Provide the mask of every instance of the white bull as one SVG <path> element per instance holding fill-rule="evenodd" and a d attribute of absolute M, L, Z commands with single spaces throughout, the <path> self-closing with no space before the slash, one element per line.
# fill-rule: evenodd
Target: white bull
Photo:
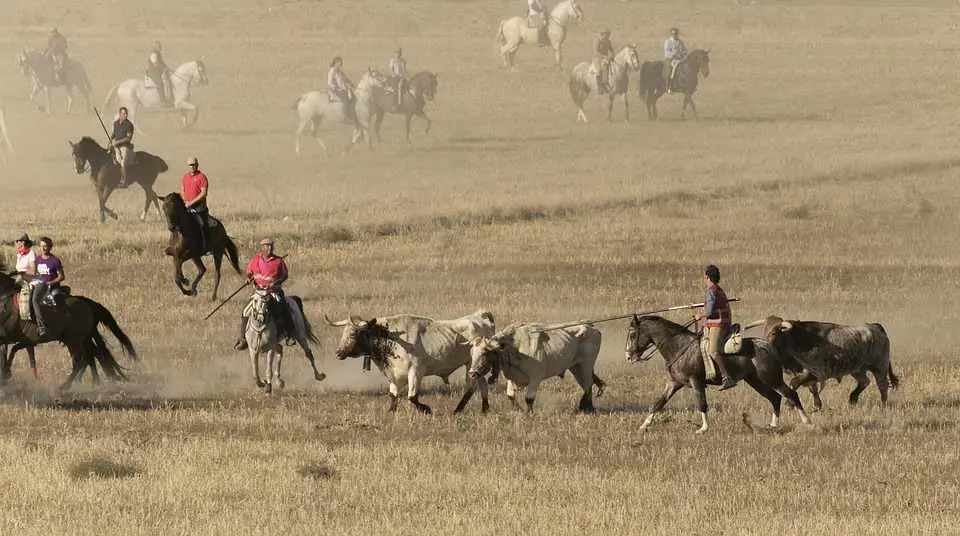
<path fill-rule="evenodd" d="M 402 315 L 374 318 L 365 322 L 354 316 L 342 321 L 332 322 L 325 316 L 328 325 L 344 328 L 335 356 L 341 360 L 351 357 L 363 357 L 368 370 L 367 360 L 371 360 L 390 382 L 390 411 L 395 411 L 401 386 L 407 386 L 407 399 L 421 412 L 431 415 L 432 409 L 418 400 L 421 381 L 424 377 L 433 375 L 445 378 L 459 368 L 468 365 L 471 359 L 468 342 L 478 337 L 490 337 L 496 332 L 493 314 L 488 311 L 479 310 L 469 315 L 451 320 L 436 320 L 422 316 Z"/>
<path fill-rule="evenodd" d="M 545 379 L 561 375 L 569 369 L 583 391 L 578 407 L 580 411 L 593 412 L 592 388 L 595 382 L 602 384 L 593 372 L 600 349 L 602 337 L 600 332 L 591 325 L 585 324 L 562 328 L 554 328 L 537 324 L 513 324 L 492 337 L 478 337 L 471 342 L 471 363 L 469 374 L 474 379 L 463 396 L 455 411 L 462 411 L 476 388 L 480 388 L 484 412 L 488 408 L 486 385 L 479 377 L 489 369 L 496 375 L 501 370 L 507 381 L 506 392 L 514 407 L 519 408 L 515 393 L 522 387 L 528 411 L 532 411 L 538 385 Z"/>

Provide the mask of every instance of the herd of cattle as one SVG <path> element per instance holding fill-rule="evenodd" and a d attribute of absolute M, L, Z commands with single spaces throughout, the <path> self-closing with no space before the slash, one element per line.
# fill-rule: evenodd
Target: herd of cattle
<path fill-rule="evenodd" d="M 597 397 L 602 393 L 604 385 L 594 372 L 601 345 L 602 334 L 589 321 L 576 325 L 565 324 L 549 325 L 517 322 L 497 332 L 492 312 L 481 310 L 454 320 L 435 320 L 421 316 L 399 315 L 362 320 L 355 316 L 335 322 L 325 317 L 327 325 L 344 328 L 335 355 L 341 360 L 351 357 L 364 359 L 364 369 L 369 370 L 372 361 L 389 381 L 390 411 L 395 411 L 401 387 L 406 386 L 408 400 L 418 411 L 430 414 L 431 408 L 419 400 L 421 381 L 425 376 L 440 376 L 446 383 L 450 374 L 463 366 L 467 367 L 467 391 L 455 411 L 461 411 L 475 388 L 484 393 L 482 411 L 487 412 L 486 385 L 493 383 L 501 373 L 506 377 L 506 397 L 518 408 L 516 395 L 522 388 L 528 411 L 532 410 L 538 386 L 543 380 L 563 375 L 569 370 L 583 391 L 578 410 L 593 411 L 593 386 L 598 388 Z M 784 371 L 792 374 L 791 389 L 807 386 L 814 394 L 816 407 L 820 408 L 819 389 L 826 380 L 852 376 L 858 384 L 848 400 L 853 404 L 869 383 L 868 372 L 875 377 L 884 404 L 889 386 L 896 387 L 899 380 L 890 367 L 890 344 L 885 330 L 878 324 L 850 326 L 819 322 L 788 320 L 771 316 L 743 328 L 762 327 L 765 345 L 773 348 Z M 708 369 L 700 359 L 697 372 L 701 386 Z M 673 376 L 672 363 L 667 361 L 667 371 Z M 635 324 L 642 318 L 634 317 Z"/>

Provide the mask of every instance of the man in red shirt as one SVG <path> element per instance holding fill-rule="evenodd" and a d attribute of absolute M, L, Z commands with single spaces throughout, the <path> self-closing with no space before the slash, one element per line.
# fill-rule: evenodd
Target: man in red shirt
<path fill-rule="evenodd" d="M 182 197 L 188 211 L 198 219 L 201 229 L 202 247 L 205 253 L 209 243 L 209 232 L 208 225 L 209 211 L 207 205 L 208 179 L 204 173 L 200 171 L 197 157 L 192 157 L 186 162 L 191 169 L 182 176 Z"/>
<path fill-rule="evenodd" d="M 269 289 L 273 300 L 273 316 L 278 325 L 278 329 L 282 335 L 286 333 L 291 334 L 294 327 L 281 285 L 287 280 L 288 276 L 287 266 L 283 258 L 275 255 L 273 249 L 274 244 L 272 238 L 265 238 L 260 241 L 260 250 L 248 263 L 246 271 L 248 281 L 252 282 L 256 287 Z M 248 348 L 245 336 L 248 318 L 242 315 L 240 326 L 240 336 L 235 345 L 235 350 L 244 350 Z"/>

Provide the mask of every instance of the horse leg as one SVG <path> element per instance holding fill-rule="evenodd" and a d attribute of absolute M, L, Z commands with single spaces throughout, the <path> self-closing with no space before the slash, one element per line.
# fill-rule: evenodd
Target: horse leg
<path fill-rule="evenodd" d="M 211 301 L 217 301 L 217 296 L 218 288 L 220 283 L 221 275 L 221 268 L 223 252 L 219 251 L 214 253 L 214 280 L 213 291 Z"/>
<path fill-rule="evenodd" d="M 623 92 L 623 101 L 625 116 L 625 121 L 628 122 L 630 121 L 629 109 L 628 98 L 628 91 Z"/>
<path fill-rule="evenodd" d="M 706 387 L 704 382 L 695 378 L 691 380 L 691 386 L 694 390 L 698 408 L 701 419 L 701 426 L 696 432 L 696 434 L 703 434 L 708 430 L 707 411 Z"/>
<path fill-rule="evenodd" d="M 65 114 L 71 114 L 73 100 L 72 91 L 69 85 L 65 86 L 66 94 L 66 105 Z"/>
<path fill-rule="evenodd" d="M 259 363 L 259 353 L 258 342 L 260 341 L 253 340 L 249 337 L 247 337 L 249 348 L 249 352 L 254 381 L 257 388 L 263 388 L 265 385 L 264 381 L 260 378 Z"/>
<path fill-rule="evenodd" d="M 282 346 L 278 341 L 278 348 L 276 352 L 275 361 L 275 368 L 274 377 L 276 381 L 277 389 L 282 389 L 285 387 L 285 383 L 281 377 L 281 366 L 283 358 L 283 350 Z"/>
<path fill-rule="evenodd" d="M 202 259 L 199 255 L 192 258 L 192 262 L 193 261 L 197 269 L 197 274 L 191 285 L 189 292 L 189 296 L 197 296 L 197 287 L 200 281 L 204 275 L 206 271 L 205 266 L 202 261 Z"/>
<path fill-rule="evenodd" d="M 406 142 L 410 144 L 410 129 L 412 117 L 412 114 L 407 113 L 409 114 L 405 114 L 405 120 Z"/>
<path fill-rule="evenodd" d="M 784 383 L 781 376 L 777 385 L 772 388 L 790 403 L 798 412 L 803 423 L 809 425 L 811 422 L 796 391 L 792 389 Z"/>
<path fill-rule="evenodd" d="M 556 66 L 558 70 L 563 71 L 562 64 L 562 47 L 558 44 L 555 48 L 555 58 Z"/>
<path fill-rule="evenodd" d="M 608 104 L 607 108 L 608 114 L 608 121 L 612 121 L 612 111 L 615 97 L 612 94 L 608 96 Z"/>
<path fill-rule="evenodd" d="M 666 385 L 662 394 L 653 404 L 647 417 L 642 424 L 639 429 L 641 431 L 645 430 L 652 422 L 655 414 L 662 410 L 665 405 L 675 393 L 681 389 L 684 386 L 674 381 L 670 381 Z"/>
<path fill-rule="evenodd" d="M 101 195 L 102 199 L 101 206 L 101 223 L 105 222 L 104 221 L 104 213 L 114 220 L 118 220 L 118 216 L 116 212 L 107 207 L 106 203 L 112 193 L 113 189 L 111 186 L 104 184 Z"/>
<path fill-rule="evenodd" d="M 377 139 L 377 143 L 382 143 L 381 130 L 383 120 L 385 116 L 385 112 L 380 109 L 377 114 L 374 124 L 374 129 Z"/>
<path fill-rule="evenodd" d="M 699 120 L 698 114 L 696 108 L 696 107 L 692 98 L 692 95 L 686 95 L 685 97 L 689 104 L 694 115 L 694 120 Z"/>
<path fill-rule="evenodd" d="M 175 283 L 180 290 L 185 295 L 190 295 L 189 290 L 183 285 L 189 282 L 183 273 L 182 265 L 184 261 L 176 255 L 172 256 L 175 274 Z"/>
<path fill-rule="evenodd" d="M 755 391 L 769 401 L 772 407 L 772 415 L 770 424 L 770 428 L 779 428 L 780 415 L 782 396 L 775 390 L 765 383 L 754 373 L 743 378 Z"/>
<path fill-rule="evenodd" d="M 428 115 L 422 110 L 421 110 L 416 114 L 425 120 L 426 124 L 425 129 L 425 134 L 429 134 L 431 130 L 432 125 L 432 121 Z"/>
<path fill-rule="evenodd" d="M 145 221 L 146 216 L 150 206 L 152 199 L 151 195 L 152 193 L 152 189 L 142 183 L 139 183 L 144 192 L 145 200 L 144 207 L 139 218 L 141 221 Z"/>
<path fill-rule="evenodd" d="M 44 92 L 46 112 L 49 115 L 51 115 L 52 111 L 50 95 L 50 87 L 44 87 L 43 92 Z"/>
<path fill-rule="evenodd" d="M 27 350 L 29 366 L 31 370 L 32 376 L 34 380 L 38 379 L 38 374 L 35 351 L 35 347 L 32 345 L 27 345 L 23 347 Z M 13 348 L 13 351 L 17 351 L 19 344 Z M 13 357 L 11 354 L 11 363 Z"/>

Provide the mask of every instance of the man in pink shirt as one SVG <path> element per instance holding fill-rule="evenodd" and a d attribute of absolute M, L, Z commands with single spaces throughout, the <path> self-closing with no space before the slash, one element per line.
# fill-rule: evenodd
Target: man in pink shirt
<path fill-rule="evenodd" d="M 275 255 L 273 249 L 274 244 L 272 238 L 265 238 L 260 241 L 260 250 L 248 263 L 246 272 L 248 281 L 252 282 L 257 288 L 269 289 L 273 302 L 272 315 L 278 325 L 278 329 L 281 334 L 290 334 L 293 329 L 293 324 L 281 285 L 288 279 L 288 268 L 283 258 Z M 240 336 L 234 348 L 239 351 L 248 348 L 245 336 L 248 318 L 242 315 L 240 326 Z"/>
<path fill-rule="evenodd" d="M 200 224 L 201 232 L 202 248 L 205 252 L 209 245 L 209 231 L 208 224 L 209 212 L 207 204 L 208 178 L 199 168 L 197 157 L 192 157 L 186 162 L 191 169 L 182 176 L 182 197 L 188 211 L 197 218 Z"/>

